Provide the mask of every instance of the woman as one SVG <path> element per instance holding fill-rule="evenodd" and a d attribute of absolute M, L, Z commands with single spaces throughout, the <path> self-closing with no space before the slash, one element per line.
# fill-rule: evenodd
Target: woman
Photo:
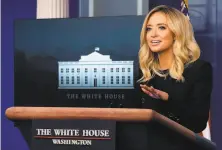
<path fill-rule="evenodd" d="M 210 100 L 212 88 L 212 67 L 209 63 L 200 59 L 200 50 L 198 44 L 195 42 L 191 24 L 186 16 L 176 9 L 165 6 L 160 6 L 153 9 L 147 16 L 144 22 L 141 34 L 141 48 L 139 52 L 139 57 L 140 67 L 142 74 L 140 81 L 141 90 L 146 94 L 149 95 L 149 99 L 145 100 L 144 106 L 150 107 L 171 118 L 197 133 L 202 131 L 206 126 L 210 105 Z"/>
<path fill-rule="evenodd" d="M 165 6 L 158 6 L 148 13 L 144 21 L 141 33 L 141 47 L 139 53 L 139 63 L 142 74 L 139 81 L 141 90 L 144 94 L 142 97 L 142 107 L 152 109 L 179 123 L 184 126 L 197 133 L 198 133 L 205 129 L 209 114 L 212 85 L 212 66 L 207 62 L 200 59 L 200 49 L 194 38 L 192 26 L 188 18 L 182 13 L 176 9 Z"/>
<path fill-rule="evenodd" d="M 200 59 L 200 49 L 194 38 L 192 26 L 188 18 L 182 13 L 176 9 L 165 6 L 158 6 L 149 12 L 144 21 L 141 33 L 141 47 L 139 53 L 139 62 L 141 75 L 138 83 L 141 94 L 136 94 L 141 96 L 142 104 L 141 108 L 152 109 L 197 133 L 201 132 L 206 127 L 210 106 L 210 100 L 212 88 L 212 66 L 207 62 Z M 155 124 L 149 124 L 145 127 L 133 125 L 124 128 L 127 132 L 127 128 L 132 129 L 123 139 L 129 138 L 123 142 L 131 141 L 121 149 L 141 149 L 157 150 L 161 149 L 168 150 L 178 150 L 194 148 L 194 145 L 187 145 L 190 143 L 183 139 L 179 138 L 169 130 Z M 137 143 L 138 147 L 129 146 L 133 143 Z"/>

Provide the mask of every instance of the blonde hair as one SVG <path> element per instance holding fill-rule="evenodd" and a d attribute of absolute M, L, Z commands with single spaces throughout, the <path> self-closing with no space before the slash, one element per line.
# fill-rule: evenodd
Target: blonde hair
<path fill-rule="evenodd" d="M 162 77 L 166 77 L 167 75 L 168 74 L 161 73 L 159 69 L 158 68 L 158 59 L 154 54 L 149 48 L 146 39 L 146 31 L 147 23 L 149 19 L 153 14 L 157 12 L 161 12 L 165 14 L 167 18 L 167 25 L 174 35 L 175 40 L 173 46 L 173 52 L 174 58 L 173 63 L 169 70 L 169 74 L 170 76 L 178 81 L 184 81 L 183 73 L 185 66 L 197 60 L 200 56 L 200 49 L 198 45 L 195 40 L 192 26 L 188 18 L 182 13 L 178 10 L 164 5 L 161 5 L 156 7 L 149 12 L 145 18 L 142 28 L 140 38 L 139 62 L 140 68 L 143 74 L 142 78 L 138 81 L 146 82 L 153 78 L 156 74 Z"/>

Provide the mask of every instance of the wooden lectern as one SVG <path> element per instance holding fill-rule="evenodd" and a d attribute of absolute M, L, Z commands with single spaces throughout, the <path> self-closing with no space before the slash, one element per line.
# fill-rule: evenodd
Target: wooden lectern
<path fill-rule="evenodd" d="M 204 138 L 177 123 L 158 113 L 152 110 L 148 109 L 144 109 L 110 108 L 95 108 L 73 107 L 9 107 L 5 113 L 7 118 L 13 121 L 22 121 L 43 119 L 50 120 L 59 120 L 68 119 L 75 120 L 75 119 L 79 120 L 79 119 L 83 120 L 87 119 L 102 120 L 113 120 L 119 122 L 142 122 L 146 123 L 153 122 L 159 123 L 161 126 L 166 127 L 183 136 L 183 137 L 200 146 L 203 147 L 203 150 L 216 150 L 216 144 Z"/>

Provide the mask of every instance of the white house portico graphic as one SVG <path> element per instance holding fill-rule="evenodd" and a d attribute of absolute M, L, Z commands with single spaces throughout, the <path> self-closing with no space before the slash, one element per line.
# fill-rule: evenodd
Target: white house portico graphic
<path fill-rule="evenodd" d="M 133 88 L 133 61 L 112 61 L 112 60 L 109 55 L 103 55 L 98 52 L 100 48 L 96 47 L 94 52 L 90 54 L 85 56 L 81 56 L 80 60 L 78 61 L 59 61 L 58 64 L 58 88 L 61 89 L 108 89 L 106 88 L 113 89 L 129 89 Z"/>

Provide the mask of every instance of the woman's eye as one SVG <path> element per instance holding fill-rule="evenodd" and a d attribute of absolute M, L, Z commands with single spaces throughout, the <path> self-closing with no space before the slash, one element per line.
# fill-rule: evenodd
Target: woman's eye
<path fill-rule="evenodd" d="M 159 29 L 164 30 L 167 28 L 163 26 L 160 26 Z"/>
<path fill-rule="evenodd" d="M 146 31 L 150 31 L 151 29 L 152 28 L 148 27 L 147 26 Z"/>

